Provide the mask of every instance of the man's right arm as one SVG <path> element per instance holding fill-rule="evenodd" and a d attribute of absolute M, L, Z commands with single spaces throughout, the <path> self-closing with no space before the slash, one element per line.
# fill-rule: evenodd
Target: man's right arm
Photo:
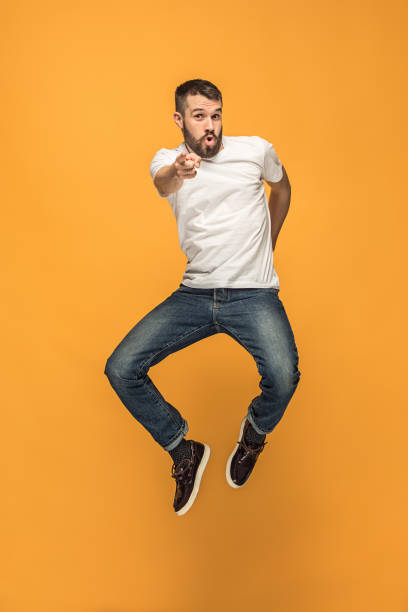
<path fill-rule="evenodd" d="M 196 167 L 197 169 L 200 165 L 201 158 L 194 153 L 187 154 L 183 151 L 176 159 L 174 163 L 162 167 L 157 171 L 153 181 L 161 196 L 165 197 L 179 190 L 186 178 L 194 178 L 197 173 Z"/>
<path fill-rule="evenodd" d="M 153 181 L 161 196 L 164 197 L 179 190 L 183 183 L 184 179 L 178 176 L 176 170 L 174 163 L 170 165 L 164 166 L 158 170 Z"/>

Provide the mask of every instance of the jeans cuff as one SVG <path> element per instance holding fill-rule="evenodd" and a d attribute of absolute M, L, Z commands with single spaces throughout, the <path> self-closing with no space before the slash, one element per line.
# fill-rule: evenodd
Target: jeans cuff
<path fill-rule="evenodd" d="M 168 451 L 172 450 L 180 443 L 182 439 L 188 431 L 189 429 L 187 422 L 184 420 L 181 428 L 178 433 L 177 433 L 175 438 L 165 446 L 163 446 L 164 450 Z"/>
<path fill-rule="evenodd" d="M 252 405 L 250 405 L 248 409 L 248 411 L 247 418 L 250 423 L 256 432 L 261 435 L 265 435 L 266 434 L 270 432 L 268 432 L 262 431 L 256 424 L 253 417 L 251 410 L 252 410 Z"/>

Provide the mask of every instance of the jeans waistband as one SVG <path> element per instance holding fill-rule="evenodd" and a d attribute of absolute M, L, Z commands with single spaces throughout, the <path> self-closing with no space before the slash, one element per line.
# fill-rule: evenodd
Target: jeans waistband
<path fill-rule="evenodd" d="M 202 288 L 190 287 L 180 282 L 179 289 L 185 291 L 196 294 L 201 294 L 214 295 L 214 293 L 219 294 L 238 294 L 239 292 L 258 291 L 269 291 L 271 290 L 277 293 L 279 289 L 271 287 L 272 288 L 258 288 L 252 287 L 244 288 L 233 288 L 229 287 L 215 288 Z"/>

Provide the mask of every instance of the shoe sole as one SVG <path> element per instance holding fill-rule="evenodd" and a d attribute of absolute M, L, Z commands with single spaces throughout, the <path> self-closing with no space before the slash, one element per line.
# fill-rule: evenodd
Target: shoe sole
<path fill-rule="evenodd" d="M 200 486 L 202 476 L 205 469 L 207 465 L 210 455 L 211 451 L 209 446 L 204 443 L 204 451 L 203 456 L 197 469 L 196 475 L 193 489 L 189 499 L 185 505 L 179 510 L 175 512 L 176 515 L 181 516 L 185 514 L 189 510 L 193 504 L 197 496 Z"/>
<path fill-rule="evenodd" d="M 242 421 L 239 434 L 239 438 L 238 442 L 229 457 L 227 461 L 226 468 L 226 479 L 228 484 L 233 488 L 240 488 L 245 485 L 247 481 L 241 485 L 236 484 L 232 479 L 230 471 L 232 459 L 236 452 L 239 446 L 239 442 L 241 441 L 245 424 L 247 417 L 245 416 Z"/>

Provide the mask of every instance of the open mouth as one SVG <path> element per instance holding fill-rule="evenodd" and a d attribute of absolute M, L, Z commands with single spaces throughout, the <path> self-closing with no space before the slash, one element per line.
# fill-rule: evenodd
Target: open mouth
<path fill-rule="evenodd" d="M 213 144 L 215 141 L 215 137 L 212 135 L 210 135 L 205 137 L 205 143 L 208 144 Z"/>

